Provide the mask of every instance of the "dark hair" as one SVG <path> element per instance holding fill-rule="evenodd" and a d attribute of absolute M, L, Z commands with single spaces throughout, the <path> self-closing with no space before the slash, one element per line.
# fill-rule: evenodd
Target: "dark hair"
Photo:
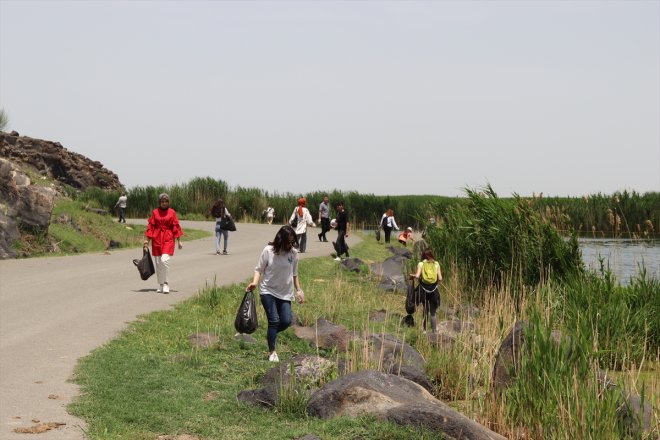
<path fill-rule="evenodd" d="M 426 249 L 421 253 L 422 259 L 424 259 L 429 260 L 434 259 L 433 251 L 430 249 Z"/>
<path fill-rule="evenodd" d="M 218 199 L 214 204 L 212 208 L 211 207 L 211 212 L 212 216 L 217 218 L 219 217 L 223 217 L 225 214 L 225 205 L 223 199 Z"/>
<path fill-rule="evenodd" d="M 278 231 L 273 241 L 267 244 L 273 246 L 275 254 L 279 254 L 281 251 L 288 252 L 293 248 L 293 246 L 298 244 L 297 239 L 296 233 L 292 227 L 288 225 L 283 225 Z"/>

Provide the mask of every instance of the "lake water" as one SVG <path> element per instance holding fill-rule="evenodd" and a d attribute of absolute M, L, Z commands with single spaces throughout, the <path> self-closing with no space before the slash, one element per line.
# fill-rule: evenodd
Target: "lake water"
<path fill-rule="evenodd" d="M 606 267 L 609 262 L 610 269 L 622 284 L 627 284 L 631 276 L 637 275 L 639 271 L 639 265 L 644 265 L 648 275 L 660 280 L 660 240 L 605 239 L 578 238 L 579 243 L 582 253 L 583 260 L 587 267 L 599 270 L 599 257 L 603 257 Z"/>

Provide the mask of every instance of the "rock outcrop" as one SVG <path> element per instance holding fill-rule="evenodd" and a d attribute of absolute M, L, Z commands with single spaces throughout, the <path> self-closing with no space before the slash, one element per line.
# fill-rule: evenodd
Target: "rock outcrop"
<path fill-rule="evenodd" d="M 0 158 L 0 259 L 12 258 L 16 256 L 13 245 L 20 237 L 19 225 L 32 232 L 37 233 L 47 230 L 49 224 L 56 192 L 53 188 L 49 187 L 32 185 L 28 176 L 6 159 Z"/>
<path fill-rule="evenodd" d="M 85 156 L 68 150 L 59 143 L 22 136 L 15 132 L 8 133 L 0 132 L 0 156 L 20 167 L 28 167 L 35 170 L 43 176 L 70 186 L 76 189 L 83 190 L 89 187 L 97 187 L 109 190 L 116 190 L 122 187 L 117 175 L 104 167 L 100 162 L 91 160 Z"/>
<path fill-rule="evenodd" d="M 21 136 L 15 132 L 8 133 L 0 132 L 0 259 L 15 258 L 14 244 L 21 239 L 21 234 L 24 230 L 34 234 L 46 233 L 48 229 L 55 199 L 59 188 L 55 185 L 36 185 L 29 176 L 30 172 L 37 174 L 45 180 L 48 179 L 81 190 L 91 187 L 97 187 L 109 190 L 118 189 L 122 187 L 117 175 L 104 168 L 99 162 L 93 161 L 77 153 L 68 151 L 58 143 Z"/>

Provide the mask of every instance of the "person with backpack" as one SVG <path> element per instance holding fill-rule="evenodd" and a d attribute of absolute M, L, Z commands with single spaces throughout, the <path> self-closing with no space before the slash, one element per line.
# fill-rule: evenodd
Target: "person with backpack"
<path fill-rule="evenodd" d="M 307 225 L 314 227 L 316 226 L 312 219 L 311 213 L 309 211 L 306 207 L 306 199 L 302 197 L 297 200 L 298 205 L 294 210 L 289 220 L 291 227 L 295 230 L 298 244 L 298 251 L 303 254 L 306 250 L 307 236 Z"/>
<path fill-rule="evenodd" d="M 436 311 L 440 304 L 439 287 L 439 283 L 443 280 L 439 263 L 435 259 L 431 249 L 427 249 L 422 252 L 422 261 L 418 263 L 416 273 L 410 276 L 418 280 L 419 298 L 423 307 L 423 331 L 426 335 L 427 323 L 427 316 L 430 314 L 431 332 L 436 333 L 437 325 Z"/>
<path fill-rule="evenodd" d="M 391 235 L 392 230 L 394 229 L 398 231 L 399 229 L 394 218 L 394 214 L 392 209 L 388 209 L 382 216 L 380 225 L 383 230 L 385 234 L 385 243 L 390 243 Z"/>

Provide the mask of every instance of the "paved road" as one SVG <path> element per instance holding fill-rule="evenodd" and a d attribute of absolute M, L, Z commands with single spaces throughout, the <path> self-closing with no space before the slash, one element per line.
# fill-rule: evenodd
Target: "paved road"
<path fill-rule="evenodd" d="M 73 256 L 0 261 L 0 440 L 26 439 L 26 434 L 13 433 L 14 428 L 32 426 L 38 423 L 63 422 L 67 425 L 38 435 L 39 440 L 84 439 L 85 422 L 67 413 L 65 408 L 78 393 L 78 387 L 69 382 L 78 359 L 112 339 L 139 315 L 152 311 L 166 309 L 175 303 L 194 295 L 208 284 L 224 285 L 247 280 L 251 275 L 261 249 L 273 238 L 279 227 L 274 225 L 237 224 L 238 231 L 229 234 L 229 256 L 215 256 L 213 237 L 183 243 L 183 249 L 176 251 L 171 264 L 171 294 L 155 294 L 156 286 L 155 276 L 146 281 L 141 281 L 131 261 L 142 253 L 139 249 Z M 313 228 L 308 231 L 307 252 L 300 257 L 327 256 L 333 251 L 331 243 L 320 243 L 316 236 L 319 230 Z M 184 228 L 193 228 L 213 231 L 213 222 L 182 222 Z M 336 233 L 332 230 L 328 236 L 336 240 Z M 350 236 L 349 245 L 358 241 Z"/>

